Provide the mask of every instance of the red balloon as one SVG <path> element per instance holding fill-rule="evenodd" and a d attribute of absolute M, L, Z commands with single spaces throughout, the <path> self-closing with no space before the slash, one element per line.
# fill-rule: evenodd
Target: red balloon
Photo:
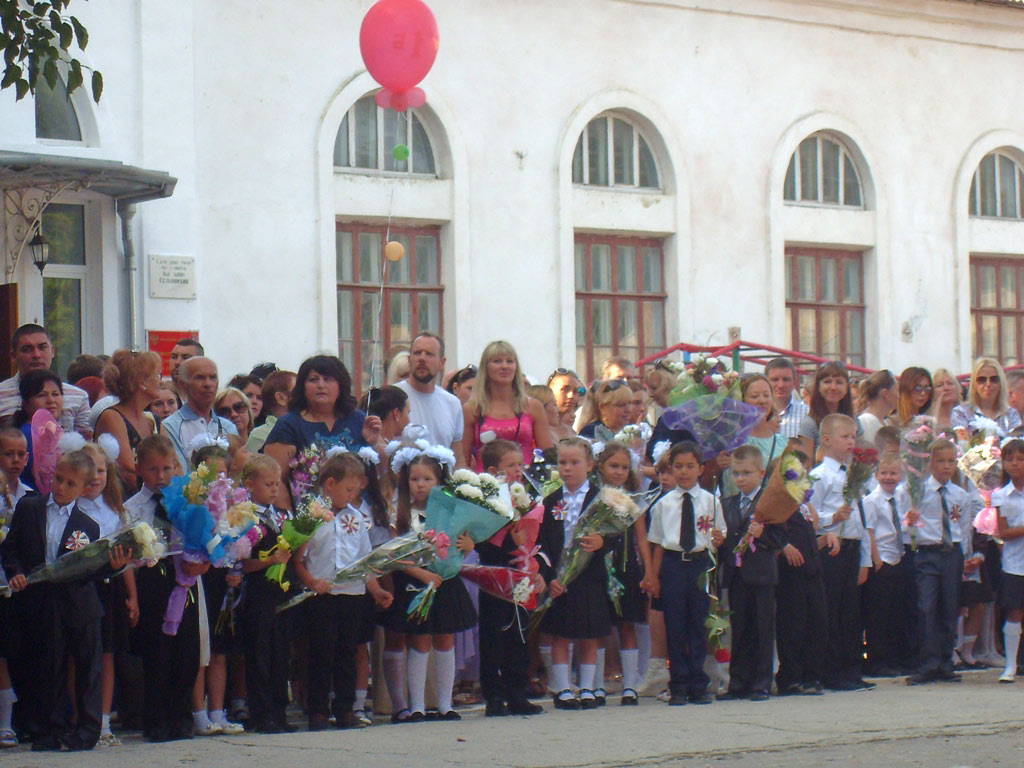
<path fill-rule="evenodd" d="M 432 12 L 421 0 L 379 0 L 369 10 L 363 20 L 360 31 L 360 48 L 363 60 L 371 76 L 384 87 L 397 95 L 409 90 L 423 80 L 435 61 L 439 44 L 438 28 Z"/>

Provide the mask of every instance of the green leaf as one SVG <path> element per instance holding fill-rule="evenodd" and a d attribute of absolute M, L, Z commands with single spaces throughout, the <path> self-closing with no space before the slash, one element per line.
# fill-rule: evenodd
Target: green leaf
<path fill-rule="evenodd" d="M 54 58 L 47 58 L 43 68 L 43 76 L 51 90 L 55 88 L 58 78 L 58 71 Z"/>
<path fill-rule="evenodd" d="M 34 4 L 33 13 L 38 16 L 43 16 L 47 14 L 51 7 L 51 4 L 48 2 L 40 2 Z"/>
<path fill-rule="evenodd" d="M 57 10 L 51 10 L 48 16 L 51 28 L 55 30 L 59 28 L 59 27 L 62 22 L 60 14 Z"/>
<path fill-rule="evenodd" d="M 101 73 L 98 71 L 93 71 L 92 78 L 92 88 L 93 100 L 98 103 L 101 97 L 103 89 L 103 79 Z"/>
<path fill-rule="evenodd" d="M 84 50 L 88 43 L 89 38 L 87 29 L 78 21 L 76 17 L 72 16 L 70 19 L 80 49 Z"/>
<path fill-rule="evenodd" d="M 29 83 L 24 79 L 19 79 L 16 83 L 16 100 L 20 100 L 26 96 L 29 91 Z"/>
<path fill-rule="evenodd" d="M 66 86 L 68 94 L 72 93 L 76 89 L 83 85 L 83 76 L 80 63 L 73 58 L 71 62 L 72 66 L 67 79 L 67 86 Z"/>
<path fill-rule="evenodd" d="M 0 88 L 7 88 L 16 82 L 20 77 L 22 72 L 21 67 L 14 65 L 8 65 L 4 73 L 3 79 L 0 82 Z"/>
<path fill-rule="evenodd" d="M 69 48 L 73 40 L 73 29 L 71 25 L 63 22 L 58 28 L 60 45 L 61 49 L 67 51 Z"/>

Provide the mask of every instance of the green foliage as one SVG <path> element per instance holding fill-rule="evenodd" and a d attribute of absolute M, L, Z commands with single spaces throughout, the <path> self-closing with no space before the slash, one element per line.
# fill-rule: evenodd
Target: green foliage
<path fill-rule="evenodd" d="M 13 86 L 18 100 L 35 90 L 40 75 L 52 90 L 59 76 L 58 62 L 67 66 L 67 93 L 71 93 L 85 83 L 82 63 L 69 52 L 74 42 L 81 51 L 85 49 L 89 41 L 88 31 L 77 18 L 65 13 L 71 0 L 50 0 L 46 2 L 26 2 L 22 0 L 0 0 L 0 47 L 3 51 L 4 74 L 0 82 L 0 90 Z M 93 101 L 98 102 L 102 94 L 103 80 L 100 72 L 93 69 L 90 80 Z"/>

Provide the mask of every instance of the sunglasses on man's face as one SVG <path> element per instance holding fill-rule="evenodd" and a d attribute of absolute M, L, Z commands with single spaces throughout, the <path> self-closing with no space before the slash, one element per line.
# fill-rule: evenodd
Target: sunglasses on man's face
<path fill-rule="evenodd" d="M 229 417 L 233 411 L 236 414 L 242 414 L 247 412 L 247 406 L 241 402 L 237 402 L 230 406 L 224 406 L 216 409 L 217 415 L 224 417 Z"/>

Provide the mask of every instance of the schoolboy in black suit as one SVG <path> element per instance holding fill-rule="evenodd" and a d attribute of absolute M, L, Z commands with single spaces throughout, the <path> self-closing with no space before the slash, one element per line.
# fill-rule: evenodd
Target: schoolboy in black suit
<path fill-rule="evenodd" d="M 780 545 L 778 526 L 761 524 L 753 517 L 762 488 L 762 481 L 765 473 L 761 452 L 756 446 L 746 445 L 734 451 L 731 472 L 739 493 L 722 499 L 722 508 L 729 534 L 723 549 L 721 585 L 728 590 L 732 636 L 729 690 L 718 697 L 721 701 L 748 697 L 753 701 L 768 700 L 772 679 L 773 644 L 775 631 L 775 588 L 778 582 L 777 556 Z M 732 553 L 736 546 L 749 532 L 751 539 L 750 547 L 742 554 L 738 566 Z"/>
<path fill-rule="evenodd" d="M 26 636 L 35 638 L 37 652 L 28 662 L 34 666 L 33 683 L 25 693 L 35 705 L 28 710 L 39 713 L 34 724 L 33 751 L 91 749 L 98 741 L 101 719 L 101 651 L 100 622 L 104 613 L 92 580 L 28 585 L 26 576 L 41 565 L 54 563 L 59 558 L 100 538 L 98 523 L 77 508 L 76 502 L 97 472 L 91 456 L 82 451 L 66 453 L 57 463 L 50 495 L 23 498 L 16 508 L 9 533 L 0 550 L 7 579 L 17 596 L 20 624 Z M 68 694 L 67 659 L 69 652 L 74 661 L 77 723 L 67 721 L 65 701 Z M 97 577 L 125 567 L 127 559 L 119 549 L 109 552 L 110 570 L 104 569 Z"/>

